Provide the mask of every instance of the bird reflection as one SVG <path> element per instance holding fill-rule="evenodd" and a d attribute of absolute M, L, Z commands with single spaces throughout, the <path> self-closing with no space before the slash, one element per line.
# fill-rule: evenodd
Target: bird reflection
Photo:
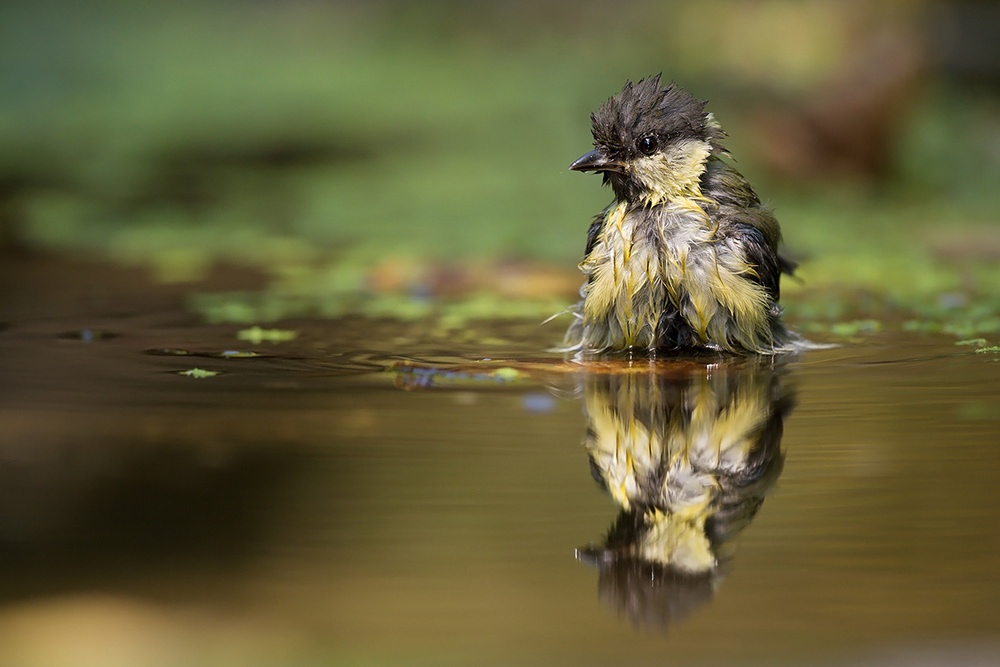
<path fill-rule="evenodd" d="M 793 394 L 773 360 L 742 360 L 727 364 L 671 363 L 590 373 L 583 380 L 588 426 L 585 442 L 593 475 L 622 509 L 601 545 L 577 550 L 577 558 L 599 569 L 599 596 L 635 623 L 665 628 L 711 598 L 733 553 L 732 540 L 750 523 L 782 469 L 781 438 L 784 418 L 793 406 Z"/>

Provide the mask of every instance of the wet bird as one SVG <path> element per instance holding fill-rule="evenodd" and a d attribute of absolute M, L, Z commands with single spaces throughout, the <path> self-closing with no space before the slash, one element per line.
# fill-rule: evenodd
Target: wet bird
<path fill-rule="evenodd" d="M 615 200 L 599 214 L 589 228 L 584 260 L 579 266 L 587 278 L 565 340 L 565 349 L 584 353 L 622 351 L 646 353 L 694 348 L 707 348 L 739 353 L 774 353 L 790 349 L 797 339 L 780 323 L 780 273 L 790 273 L 794 265 L 779 255 L 780 225 L 744 177 L 723 159 L 730 156 L 723 146 L 724 131 L 702 102 L 672 83 L 662 87 L 659 75 L 627 83 L 620 94 L 607 100 L 591 117 L 595 149 L 571 163 L 570 170 L 601 173 L 614 192 Z"/>

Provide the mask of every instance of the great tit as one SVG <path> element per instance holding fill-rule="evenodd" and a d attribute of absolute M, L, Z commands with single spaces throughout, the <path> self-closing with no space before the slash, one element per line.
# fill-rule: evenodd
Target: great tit
<path fill-rule="evenodd" d="M 659 75 L 626 84 L 621 93 L 607 100 L 591 117 L 595 149 L 570 164 L 572 171 L 601 172 L 616 199 L 598 215 L 589 228 L 584 260 L 579 266 L 587 278 L 564 343 L 565 349 L 584 353 L 627 352 L 644 354 L 704 347 L 736 353 L 772 354 L 793 349 L 799 339 L 782 325 L 779 303 L 780 274 L 791 272 L 795 265 L 777 253 L 781 236 L 778 222 L 744 177 L 723 159 L 730 156 L 722 144 L 725 132 L 702 102 L 672 83 L 662 86 Z"/>

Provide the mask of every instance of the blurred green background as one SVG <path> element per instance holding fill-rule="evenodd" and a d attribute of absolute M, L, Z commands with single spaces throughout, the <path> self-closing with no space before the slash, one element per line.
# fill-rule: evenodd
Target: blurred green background
<path fill-rule="evenodd" d="M 568 172 L 567 164 L 590 148 L 589 114 L 626 81 L 661 72 L 704 99 L 725 127 L 738 166 L 777 211 L 790 255 L 801 262 L 798 281 L 787 281 L 785 307 L 802 328 L 851 330 L 895 326 L 980 337 L 1000 330 L 1000 269 L 1000 51 L 996 45 L 1000 11 L 992 2 L 565 2 L 514 0 L 493 3 L 216 0 L 209 2 L 13 2 L 0 5 L 0 258 L 56 253 L 142 267 L 157 281 L 191 282 L 192 306 L 211 320 L 255 321 L 359 312 L 400 317 L 426 316 L 440 301 L 460 303 L 475 316 L 544 316 L 575 300 L 576 268 L 590 220 L 611 198 L 596 178 Z M 219 264 L 249 267 L 266 277 L 264 291 L 218 294 L 202 281 Z"/>

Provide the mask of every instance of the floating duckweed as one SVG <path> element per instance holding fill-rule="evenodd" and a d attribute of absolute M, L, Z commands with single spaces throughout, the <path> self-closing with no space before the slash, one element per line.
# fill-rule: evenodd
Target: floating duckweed
<path fill-rule="evenodd" d="M 265 341 L 273 343 L 286 342 L 294 340 L 298 337 L 298 332 L 294 330 L 273 329 L 264 329 L 258 326 L 254 326 L 247 329 L 240 330 L 237 334 L 237 338 L 242 341 L 250 342 L 251 344 L 258 345 Z M 252 353 L 242 353 L 246 356 L 256 356 Z"/>
<path fill-rule="evenodd" d="M 253 305 L 254 295 L 249 293 L 239 292 L 227 293 L 197 294 L 190 296 L 190 306 L 211 324 L 228 323 L 248 324 L 259 320 L 258 309 Z"/>
<path fill-rule="evenodd" d="M 486 385 L 498 383 L 503 384 L 517 382 L 524 377 L 522 372 L 510 367 L 504 367 L 482 371 L 460 370 L 417 365 L 403 362 L 394 365 L 387 370 L 395 375 L 400 386 L 411 389 L 447 386 L 452 387 L 470 385 Z"/>
<path fill-rule="evenodd" d="M 194 368 L 189 370 L 179 372 L 178 374 L 198 379 L 202 379 L 215 376 L 219 374 L 217 371 L 212 371 L 198 368 Z"/>
<path fill-rule="evenodd" d="M 404 295 L 389 293 L 375 296 L 364 301 L 358 309 L 360 313 L 368 317 L 377 318 L 391 318 L 403 321 L 411 321 L 421 319 L 429 315 L 432 309 L 432 303 L 428 300 L 417 299 Z"/>
<path fill-rule="evenodd" d="M 520 378 L 522 374 L 518 370 L 508 367 L 504 367 L 494 371 L 493 374 L 498 380 L 506 382 L 511 382 Z"/>
<path fill-rule="evenodd" d="M 882 330 L 882 322 L 872 319 L 848 321 L 835 323 L 830 326 L 830 333 L 838 336 L 851 337 L 860 334 L 865 334 L 876 333 Z"/>
<path fill-rule="evenodd" d="M 216 355 L 223 358 L 231 359 L 252 358 L 260 356 L 260 355 L 254 352 L 250 351 L 227 350 Z"/>

